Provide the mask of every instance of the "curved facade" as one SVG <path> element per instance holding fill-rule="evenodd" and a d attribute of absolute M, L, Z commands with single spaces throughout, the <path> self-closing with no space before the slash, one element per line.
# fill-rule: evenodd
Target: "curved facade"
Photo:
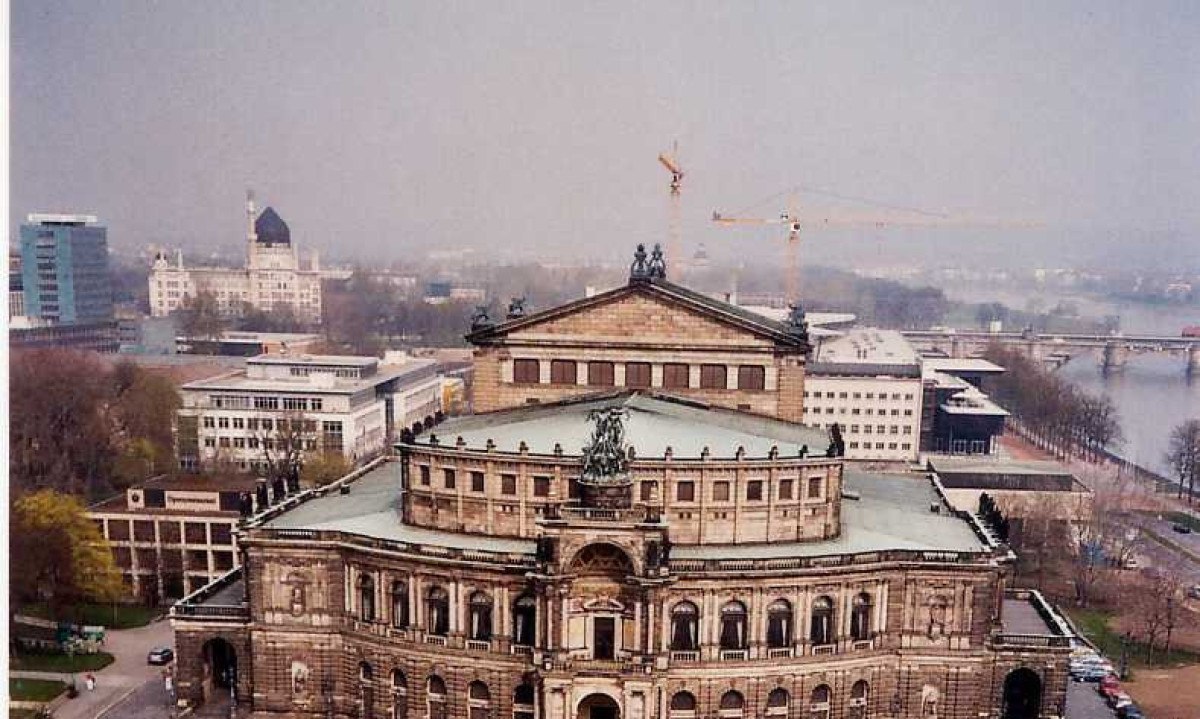
<path fill-rule="evenodd" d="M 936 479 L 920 474 L 871 474 L 848 469 L 828 434 L 800 426 L 805 351 L 802 316 L 787 325 L 753 318 L 652 277 L 633 276 L 629 286 L 539 314 L 477 328 L 476 408 L 493 410 L 405 433 L 394 455 L 327 487 L 297 495 L 248 522 L 242 529 L 243 568 L 186 599 L 174 609 L 181 700 L 210 701 L 231 687 L 243 709 L 254 716 L 422 719 L 689 719 L 893 717 L 1050 717 L 1062 714 L 1070 633 L 1038 595 L 1005 591 L 1011 555 L 968 516 L 952 512 Z M 625 436 L 619 452 L 603 456 L 607 474 L 591 472 L 602 443 L 595 417 L 618 417 Z M 756 364 L 765 372 L 729 370 Z"/>

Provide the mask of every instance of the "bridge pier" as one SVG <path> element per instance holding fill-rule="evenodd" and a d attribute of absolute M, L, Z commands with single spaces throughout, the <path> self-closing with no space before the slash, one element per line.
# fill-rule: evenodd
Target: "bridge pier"
<path fill-rule="evenodd" d="M 1186 370 L 1189 377 L 1200 377 L 1200 345 L 1194 344 L 1187 349 L 1187 365 Z"/>
<path fill-rule="evenodd" d="M 1119 372 L 1124 369 L 1128 359 L 1129 349 L 1127 345 L 1121 342 L 1113 341 L 1109 341 L 1104 346 L 1102 360 L 1102 372 L 1106 374 Z"/>

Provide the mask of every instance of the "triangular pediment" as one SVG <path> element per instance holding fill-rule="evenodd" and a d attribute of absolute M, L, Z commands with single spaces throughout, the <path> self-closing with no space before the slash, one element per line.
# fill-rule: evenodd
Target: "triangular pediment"
<path fill-rule="evenodd" d="M 493 344 L 508 341 L 566 340 L 583 338 L 630 343 L 655 342 L 687 343 L 698 341 L 732 343 L 751 343 L 766 346 L 780 345 L 803 350 L 807 349 L 807 337 L 790 331 L 784 324 L 664 281 L 633 282 L 613 290 L 499 324 L 479 329 L 467 337 L 474 344 Z"/>

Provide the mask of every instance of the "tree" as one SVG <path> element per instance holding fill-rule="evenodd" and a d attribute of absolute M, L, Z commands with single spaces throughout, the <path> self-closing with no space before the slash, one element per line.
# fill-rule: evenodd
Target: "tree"
<path fill-rule="evenodd" d="M 264 472 L 267 478 L 273 481 L 296 482 L 299 478 L 306 448 L 316 449 L 316 421 L 308 418 L 301 411 L 289 411 L 272 419 L 260 420 L 261 430 L 257 437 Z"/>
<path fill-rule="evenodd" d="M 147 371 L 129 362 L 119 362 L 114 368 L 111 377 L 115 396 L 112 402 L 113 415 L 118 425 L 117 443 L 120 449 L 113 477 L 121 487 L 174 467 L 174 440 L 173 429 L 176 413 L 182 402 L 174 384 L 167 378 Z"/>
<path fill-rule="evenodd" d="M 201 290 L 193 297 L 186 298 L 183 305 L 181 323 L 180 328 L 185 336 L 192 340 L 201 340 L 209 342 L 217 341 L 226 328 L 226 321 L 216 297 L 213 293 L 207 290 Z"/>
<path fill-rule="evenodd" d="M 117 450 L 113 438 L 109 406 L 111 395 L 107 369 L 97 356 L 63 349 L 40 349 L 14 352 L 10 364 L 10 415 L 20 420 L 10 423 L 10 455 L 11 491 L 32 491 L 43 488 L 95 497 L 108 492 L 112 466 Z"/>
<path fill-rule="evenodd" d="M 11 585 L 15 602 L 48 601 L 53 616 L 62 608 L 84 601 L 101 602 L 114 601 L 125 591 L 110 548 L 98 528 L 87 516 L 84 506 L 77 498 L 51 490 L 45 489 L 18 498 L 12 505 L 12 526 L 10 536 L 10 555 L 13 576 L 22 578 Z"/>
<path fill-rule="evenodd" d="M 323 486 L 337 480 L 349 473 L 351 469 L 351 464 L 342 453 L 329 451 L 318 454 L 312 454 L 305 458 L 300 473 L 301 481 L 307 486 Z"/>
<path fill-rule="evenodd" d="M 1166 454 L 1166 460 L 1175 472 L 1179 482 L 1179 491 L 1181 494 L 1186 483 L 1189 503 L 1193 500 L 1196 480 L 1200 475 L 1200 420 L 1192 419 L 1184 422 L 1173 429 Z"/>

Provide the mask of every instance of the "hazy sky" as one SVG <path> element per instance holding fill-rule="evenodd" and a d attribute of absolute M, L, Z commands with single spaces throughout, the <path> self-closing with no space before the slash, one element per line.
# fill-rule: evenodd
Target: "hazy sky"
<path fill-rule="evenodd" d="M 128 250 L 151 242 L 199 248 L 238 247 L 244 233 L 243 195 L 251 186 L 290 223 L 295 241 L 337 254 L 389 259 L 436 246 L 555 248 L 556 253 L 626 254 L 632 242 L 661 240 L 666 234 L 667 177 L 655 155 L 678 139 L 685 168 L 685 243 L 736 248 L 734 234 L 706 222 L 713 209 L 738 210 L 796 183 L 912 208 L 1105 229 L 1104 236 L 1165 230 L 1166 242 L 1200 247 L 1200 3 L 1111 0 L 1000 2 L 563 3 L 433 2 L 12 0 L 12 214 L 15 222 L 29 211 L 87 211 L 109 224 L 111 244 Z M 751 208 L 768 216 L 783 208 L 781 200 Z M 800 197 L 806 207 L 829 207 L 822 196 Z"/>

